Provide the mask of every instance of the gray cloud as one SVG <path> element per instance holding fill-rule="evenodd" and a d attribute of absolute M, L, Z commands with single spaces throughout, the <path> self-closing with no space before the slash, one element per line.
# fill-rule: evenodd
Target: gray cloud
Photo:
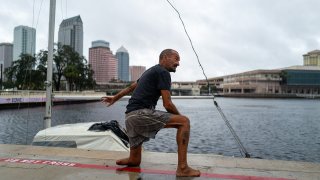
<path fill-rule="evenodd" d="M 320 0 L 270 0 L 266 1 L 250 0 L 204 0 L 200 1 L 192 0 L 173 0 L 173 4 L 179 9 L 208 77 L 218 76 L 256 69 L 270 69 L 302 64 L 302 55 L 319 47 L 320 35 L 318 19 L 320 12 Z M 179 50 L 181 57 L 181 65 L 173 76 L 173 81 L 190 81 L 204 78 L 177 15 L 165 0 L 111 0 L 107 1 L 99 0 L 84 1 L 72 0 L 58 0 L 56 8 L 56 40 L 59 25 L 63 18 L 71 17 L 80 14 L 84 24 L 84 53 L 86 57 L 92 41 L 100 39 L 109 41 L 113 53 L 122 45 L 127 48 L 130 54 L 130 65 L 143 65 L 149 67 L 158 62 L 158 55 L 162 49 L 170 47 Z M 13 40 L 13 28 L 18 25 L 32 25 L 32 14 L 33 0 L 25 1 L 3 1 L 1 5 L 0 18 L 0 42 Z M 44 0 L 40 14 L 37 30 L 37 50 L 47 48 L 48 16 L 49 1 Z M 41 0 L 36 0 L 34 22 L 39 12 Z"/>

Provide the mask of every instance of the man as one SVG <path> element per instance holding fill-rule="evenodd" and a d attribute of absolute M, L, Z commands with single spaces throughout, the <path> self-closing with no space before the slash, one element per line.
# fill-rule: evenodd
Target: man
<path fill-rule="evenodd" d="M 180 60 L 178 52 L 171 49 L 164 49 L 159 56 L 159 64 L 152 67 L 142 74 L 139 80 L 112 97 L 102 97 L 102 102 L 106 103 L 109 107 L 123 96 L 133 92 L 126 109 L 126 127 L 130 145 L 130 154 L 128 158 L 117 160 L 117 165 L 139 166 L 141 162 L 141 155 L 142 143 L 149 140 L 149 138 L 155 138 L 156 133 L 163 128 L 176 128 L 177 130 L 176 139 L 178 147 L 178 164 L 176 172 L 176 176 L 200 176 L 200 171 L 189 167 L 187 161 L 187 150 L 190 132 L 190 125 L 189 120 L 186 116 L 181 115 L 171 100 L 170 90 L 171 86 L 171 79 L 170 72 L 175 72 Z M 167 112 L 155 110 L 156 104 L 161 94 L 162 97 L 163 105 Z"/>

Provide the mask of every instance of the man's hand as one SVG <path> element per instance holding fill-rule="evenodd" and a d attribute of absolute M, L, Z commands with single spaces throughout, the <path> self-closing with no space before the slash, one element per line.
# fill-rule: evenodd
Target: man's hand
<path fill-rule="evenodd" d="M 109 96 L 105 96 L 101 98 L 101 102 L 107 105 L 107 107 L 111 106 L 113 104 L 121 98 L 126 95 L 129 94 L 129 93 L 134 91 L 134 90 L 137 86 L 137 82 L 132 83 L 129 87 L 128 87 L 124 89 L 119 92 L 114 96 L 108 97 Z"/>
<path fill-rule="evenodd" d="M 114 96 L 111 97 L 105 96 L 101 98 L 101 102 L 107 105 L 107 107 L 112 106 L 110 105 L 114 104 L 115 100 Z"/>

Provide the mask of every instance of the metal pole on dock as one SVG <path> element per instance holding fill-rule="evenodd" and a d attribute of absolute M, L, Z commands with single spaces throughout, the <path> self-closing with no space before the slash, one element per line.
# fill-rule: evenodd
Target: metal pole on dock
<path fill-rule="evenodd" d="M 48 52 L 47 71 L 47 79 L 45 83 L 46 85 L 46 110 L 44 120 L 45 128 L 47 128 L 51 127 L 51 123 L 52 105 L 52 70 L 53 58 L 54 38 L 55 20 L 55 16 L 56 0 L 50 0 L 50 4 L 49 21 L 49 31 L 48 48 Z"/>
<path fill-rule="evenodd" d="M 2 76 L 3 72 L 3 64 L 0 64 L 1 65 L 0 72 L 1 77 L 0 80 L 0 90 L 2 90 L 3 74 Z"/>

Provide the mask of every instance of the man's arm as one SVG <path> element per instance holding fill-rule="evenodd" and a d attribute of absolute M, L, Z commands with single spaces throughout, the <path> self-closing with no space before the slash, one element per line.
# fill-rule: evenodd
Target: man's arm
<path fill-rule="evenodd" d="M 136 87 L 137 86 L 137 82 L 132 83 L 129 87 L 128 87 L 122 90 L 114 96 L 110 97 L 105 96 L 101 98 L 102 102 L 106 104 L 108 105 L 106 106 L 109 106 L 113 104 L 118 100 L 124 96 L 132 92 L 133 92 L 133 91 Z"/>
<path fill-rule="evenodd" d="M 174 114 L 180 115 L 180 114 L 176 107 L 171 100 L 171 95 L 169 90 L 161 90 L 161 94 L 164 108 L 168 111 L 167 112 Z"/>

